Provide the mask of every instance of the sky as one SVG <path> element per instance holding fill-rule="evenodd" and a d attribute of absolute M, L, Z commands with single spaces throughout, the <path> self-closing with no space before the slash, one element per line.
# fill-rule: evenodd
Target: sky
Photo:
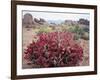
<path fill-rule="evenodd" d="M 86 13 L 79 13 L 65 12 L 61 12 L 63 13 L 57 12 L 49 12 L 41 11 L 43 12 L 37 11 L 24 11 L 22 12 L 23 16 L 27 13 L 30 13 L 33 17 L 34 18 L 42 18 L 46 20 L 70 20 L 77 21 L 81 18 L 83 18 L 89 20 L 90 20 L 90 14 Z"/>

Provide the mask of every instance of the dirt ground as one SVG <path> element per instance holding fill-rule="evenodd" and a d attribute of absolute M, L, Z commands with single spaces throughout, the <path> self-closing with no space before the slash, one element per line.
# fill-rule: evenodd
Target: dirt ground
<path fill-rule="evenodd" d="M 80 64 L 80 66 L 88 66 L 89 64 L 89 40 L 85 40 L 81 39 L 80 41 L 79 39 L 79 43 L 83 49 L 83 60 Z"/>

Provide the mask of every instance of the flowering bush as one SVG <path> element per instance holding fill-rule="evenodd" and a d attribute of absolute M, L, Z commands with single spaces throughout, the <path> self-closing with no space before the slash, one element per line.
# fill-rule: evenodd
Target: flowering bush
<path fill-rule="evenodd" d="M 66 32 L 53 32 L 49 33 L 42 33 L 37 35 L 38 39 L 37 40 L 33 40 L 33 41 L 27 48 L 24 53 L 24 59 L 25 59 L 30 62 L 30 60 L 32 65 L 33 63 L 33 67 L 43 67 L 41 68 L 48 67 L 57 67 L 72 66 L 77 66 L 80 61 L 82 61 L 83 53 L 83 49 L 75 42 L 73 38 L 74 38 L 74 35 L 72 33 Z"/>

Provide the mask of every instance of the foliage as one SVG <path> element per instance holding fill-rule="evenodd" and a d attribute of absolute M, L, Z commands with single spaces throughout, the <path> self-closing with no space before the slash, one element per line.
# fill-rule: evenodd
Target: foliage
<path fill-rule="evenodd" d="M 45 33 L 52 32 L 52 28 L 51 28 L 47 26 L 41 26 L 39 29 L 38 33 Z"/>
<path fill-rule="evenodd" d="M 70 28 L 69 29 L 70 32 L 75 33 L 74 39 L 77 40 L 81 38 L 84 39 L 88 40 L 89 38 L 89 28 L 87 27 L 74 26 Z"/>
<path fill-rule="evenodd" d="M 84 32 L 84 34 L 80 37 L 85 40 L 89 40 L 89 33 L 88 32 Z"/>
<path fill-rule="evenodd" d="M 71 32 L 82 35 L 84 33 L 82 28 L 78 26 L 74 26 L 74 27 L 70 29 Z"/>
<path fill-rule="evenodd" d="M 48 33 L 42 33 L 37 35 L 38 39 L 37 41 L 33 41 L 32 44 L 31 42 L 25 51 L 24 54 L 24 58 L 28 61 L 30 62 L 31 61 L 35 66 L 32 67 L 42 67 L 40 68 L 49 67 L 59 67 L 63 66 L 61 67 L 68 66 L 75 66 L 81 61 L 82 61 L 83 54 L 83 50 L 80 45 L 79 45 L 73 40 L 74 36 L 72 33 L 66 32 L 52 32 Z"/>
<path fill-rule="evenodd" d="M 89 28 L 88 27 L 84 27 L 83 29 L 84 31 L 89 33 Z"/>

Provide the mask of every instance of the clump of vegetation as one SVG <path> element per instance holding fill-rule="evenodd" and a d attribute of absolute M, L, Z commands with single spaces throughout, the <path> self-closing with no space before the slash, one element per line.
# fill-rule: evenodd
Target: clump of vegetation
<path fill-rule="evenodd" d="M 38 34 L 42 33 L 46 33 L 51 32 L 53 31 L 51 27 L 46 26 L 42 26 L 38 29 L 38 31 L 39 29 Z"/>
<path fill-rule="evenodd" d="M 81 37 L 81 38 L 85 40 L 89 40 L 89 33 L 85 32 L 84 33 Z"/>
<path fill-rule="evenodd" d="M 89 28 L 85 27 L 86 28 L 83 28 L 77 25 L 77 26 L 70 27 L 68 31 L 73 32 L 71 33 L 75 33 L 75 35 L 74 39 L 77 40 L 81 38 L 84 39 L 88 40 L 89 38 Z"/>
<path fill-rule="evenodd" d="M 49 33 L 42 33 L 38 35 L 37 35 L 39 39 L 37 41 L 33 41 L 27 48 L 24 53 L 25 59 L 30 62 L 31 61 L 34 66 L 32 66 L 38 68 L 41 67 L 41 68 L 48 67 L 57 67 L 72 66 L 77 66 L 80 61 L 82 61 L 83 54 L 83 50 L 80 45 L 77 44 L 73 38 L 73 34 L 68 32 L 53 32 Z"/>
<path fill-rule="evenodd" d="M 89 28 L 88 27 L 84 27 L 83 30 L 88 33 L 89 33 Z"/>

